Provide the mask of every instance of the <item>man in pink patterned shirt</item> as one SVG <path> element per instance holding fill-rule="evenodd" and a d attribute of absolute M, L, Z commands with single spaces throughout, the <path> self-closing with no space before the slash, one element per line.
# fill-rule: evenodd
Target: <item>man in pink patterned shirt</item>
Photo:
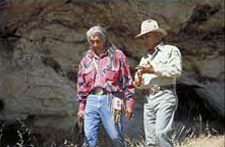
<path fill-rule="evenodd" d="M 85 142 L 87 146 L 91 147 L 95 147 L 97 143 L 97 136 L 100 122 L 102 122 L 104 127 L 111 138 L 113 143 L 112 147 L 125 147 L 125 144 L 122 132 L 122 124 L 121 119 L 115 119 L 114 115 L 117 111 L 117 110 L 121 111 L 124 101 L 125 103 L 126 115 L 128 119 L 132 119 L 133 113 L 135 100 L 134 99 L 134 89 L 132 77 L 130 73 L 129 67 L 126 60 L 126 57 L 123 52 L 117 49 L 107 40 L 106 31 L 103 27 L 99 26 L 94 26 L 89 29 L 86 34 L 90 48 L 82 59 L 80 63 L 78 74 L 77 89 L 77 93 L 80 104 L 79 107 L 78 117 L 84 119 Z"/>

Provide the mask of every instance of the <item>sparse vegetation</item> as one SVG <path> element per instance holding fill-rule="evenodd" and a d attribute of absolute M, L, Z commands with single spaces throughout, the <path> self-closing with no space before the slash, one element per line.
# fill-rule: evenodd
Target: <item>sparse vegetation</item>
<path fill-rule="evenodd" d="M 196 127 L 199 131 L 194 133 L 193 128 L 189 128 L 182 123 L 181 122 L 176 124 L 176 127 L 173 132 L 172 138 L 174 143 L 176 147 L 204 147 L 208 146 L 213 147 L 224 147 L 225 138 L 225 134 L 219 134 L 216 130 L 212 129 L 209 128 L 208 123 L 205 123 L 201 122 L 201 116 L 200 116 L 195 119 L 196 121 L 196 126 L 193 127 Z M 1 147 L 46 147 L 78 147 L 76 143 L 75 142 L 68 139 L 64 139 L 63 143 L 58 143 L 61 141 L 56 140 L 55 143 L 47 144 L 45 142 L 39 143 L 41 142 L 35 142 L 38 140 L 31 140 L 33 134 L 31 133 L 31 129 L 22 121 L 18 119 L 17 118 L 17 122 L 13 126 L 16 131 L 12 132 L 6 132 L 6 131 L 11 129 L 7 129 L 8 126 L 4 123 L 2 121 L 0 128 L 0 143 Z M 126 134 L 125 139 L 129 147 L 144 146 L 146 142 L 145 141 L 143 133 L 139 138 L 132 138 L 127 135 Z M 6 134 L 10 134 L 10 136 L 15 139 L 13 140 L 5 140 L 8 139 Z M 60 138 L 65 138 L 65 134 L 61 134 Z M 14 141 L 14 143 L 13 143 L 9 141 Z M 61 140 L 62 139 L 56 138 L 57 139 Z"/>
<path fill-rule="evenodd" d="M 144 52 L 144 42 L 133 38 L 139 32 L 141 21 L 148 18 L 153 18 L 158 20 L 162 28 L 165 28 L 168 32 L 168 37 L 164 40 L 178 47 L 182 52 L 184 77 L 180 80 L 185 83 L 182 83 L 177 86 L 177 91 L 179 98 L 179 103 L 176 120 L 175 128 L 173 131 L 173 141 L 177 147 L 221 147 L 225 146 L 224 107 L 224 75 L 223 65 L 220 59 L 224 59 L 225 52 L 224 47 L 225 30 L 224 23 L 224 2 L 221 0 L 203 0 L 199 1 L 187 0 L 185 1 L 177 0 L 163 4 L 161 0 L 150 3 L 137 1 L 121 3 L 114 2 L 92 3 L 79 3 L 69 0 L 53 3 L 48 0 L 46 2 L 34 1 L 29 2 L 20 0 L 19 2 L 14 1 L 0 0 L 0 95 L 0 110 L 1 114 L 0 127 L 0 147 L 77 147 L 75 144 L 76 131 L 61 131 L 56 128 L 52 129 L 50 125 L 45 128 L 32 127 L 24 121 L 18 120 L 12 124 L 7 123 L 14 120 L 22 114 L 37 115 L 32 124 L 37 125 L 41 120 L 37 117 L 39 116 L 49 119 L 49 113 L 56 116 L 55 124 L 62 123 L 57 119 L 58 113 L 69 114 L 73 111 L 72 103 L 74 103 L 74 92 L 76 80 L 76 74 L 81 58 L 88 48 L 87 42 L 85 38 L 85 33 L 87 29 L 93 25 L 100 24 L 105 25 L 108 29 L 109 35 L 112 40 L 126 55 L 133 74 L 134 70 Z M 144 134 L 137 138 L 126 136 L 126 140 L 130 146 L 139 146 L 144 145 Z M 142 105 L 143 101 L 144 93 L 136 93 L 138 104 Z M 105 143 L 110 144 L 106 136 L 99 138 Z M 52 97 L 58 97 L 59 95 L 63 97 L 52 102 Z M 61 87 L 61 91 L 56 90 L 52 86 Z M 46 87 L 36 88 L 39 85 L 47 85 Z M 141 106 L 138 111 L 138 115 L 142 113 Z M 213 71 L 207 74 L 208 70 Z M 67 77 L 70 81 L 64 80 Z M 74 68 L 69 66 L 73 64 Z M 142 126 L 137 126 L 141 129 Z M 46 105 L 51 106 L 47 108 Z M 184 81 L 185 78 L 188 82 Z"/>

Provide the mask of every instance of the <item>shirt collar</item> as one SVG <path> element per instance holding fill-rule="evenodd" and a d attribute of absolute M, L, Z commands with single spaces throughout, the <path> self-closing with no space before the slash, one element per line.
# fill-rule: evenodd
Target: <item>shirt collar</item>
<path fill-rule="evenodd" d="M 97 55 L 91 48 L 89 54 L 90 58 L 94 58 L 93 57 L 97 59 L 104 57 L 108 55 L 108 50 L 103 51 L 105 52 L 100 56 L 97 56 Z"/>
<path fill-rule="evenodd" d="M 146 52 L 144 57 L 147 58 L 152 55 L 159 51 L 162 51 L 165 45 L 163 42 L 161 42 L 155 47 L 155 51 L 154 52 L 150 54 L 149 50 L 146 51 L 148 52 Z"/>
<path fill-rule="evenodd" d="M 165 45 L 163 42 L 161 42 L 155 47 L 156 51 L 158 48 L 159 51 L 163 50 L 163 49 Z"/>

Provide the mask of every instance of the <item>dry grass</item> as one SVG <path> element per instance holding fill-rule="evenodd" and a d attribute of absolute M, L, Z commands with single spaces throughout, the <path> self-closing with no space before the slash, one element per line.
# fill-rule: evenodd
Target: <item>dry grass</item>
<path fill-rule="evenodd" d="M 220 136 L 218 132 L 210 130 L 207 126 L 204 129 L 204 125 L 201 126 L 202 130 L 201 133 L 194 134 L 196 133 L 190 131 L 191 129 L 184 126 L 185 125 L 179 124 L 174 132 L 173 137 L 173 141 L 175 145 L 175 147 L 225 147 L 225 134 L 221 135 Z M 15 144 L 15 146 L 21 147 L 34 146 L 43 146 L 48 146 L 50 145 L 44 145 L 44 144 L 48 143 L 43 140 L 41 142 L 37 140 L 33 140 L 34 142 L 31 141 L 32 134 L 30 134 L 30 130 L 29 127 L 27 127 L 25 123 L 19 120 L 18 119 L 18 124 L 14 126 L 16 130 L 17 127 L 17 132 L 14 132 L 14 134 L 10 134 L 11 138 L 13 136 L 17 136 Z M 67 133 L 67 135 L 66 135 L 62 133 L 60 134 L 59 138 L 54 138 L 54 143 L 52 143 L 48 142 L 52 145 L 50 146 L 64 147 L 77 147 L 73 143 L 74 140 L 68 140 L 70 141 L 64 140 L 63 146 L 62 144 L 62 139 L 68 138 L 72 135 Z M 144 134 L 141 134 L 138 138 L 126 136 L 125 137 L 129 147 L 131 147 L 144 146 L 145 144 Z M 8 144 L 9 143 L 14 146 L 14 143 L 10 142 L 5 138 L 3 137 L 7 137 L 7 132 L 3 133 L 7 126 L 3 123 L 0 126 L 0 146 L 4 146 Z M 106 141 L 107 142 L 106 138 L 100 138 L 104 140 L 105 140 L 104 145 L 99 145 L 102 146 L 109 146 L 110 144 L 105 145 Z M 50 139 L 48 136 L 44 136 L 45 138 Z"/>
<path fill-rule="evenodd" d="M 179 145 L 175 145 L 175 147 L 225 147 L 225 135 L 215 136 L 209 136 L 201 135 L 203 136 L 193 138 L 189 138 L 185 139 L 186 140 Z M 129 146 L 133 147 L 140 146 L 144 146 L 144 138 L 143 138 L 140 140 L 136 140 L 126 137 L 126 141 L 127 141 Z"/>
<path fill-rule="evenodd" d="M 189 139 L 182 145 L 180 146 L 176 146 L 179 147 L 225 147 L 225 135 L 220 135 L 222 136 L 210 136 L 212 137 L 202 136 L 197 138 Z"/>

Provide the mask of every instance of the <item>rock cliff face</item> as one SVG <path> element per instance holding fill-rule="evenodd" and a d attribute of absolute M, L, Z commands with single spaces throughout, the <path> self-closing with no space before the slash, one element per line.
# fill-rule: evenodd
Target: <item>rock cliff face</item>
<path fill-rule="evenodd" d="M 141 2 L 142 1 L 110 2 L 105 1 L 101 2 L 51 1 L 16 1 L 4 0 L 0 2 L 0 120 L 9 123 L 13 122 L 17 119 L 29 121 L 31 126 L 36 127 L 51 127 L 65 130 L 73 128 L 74 124 L 74 114 L 78 109 L 78 104 L 75 93 L 76 89 L 76 75 L 79 63 L 83 55 L 88 49 L 85 33 L 93 25 L 100 24 L 108 28 L 109 35 L 112 41 L 127 55 L 129 64 L 132 70 L 138 63 L 145 50 L 141 40 L 135 40 L 134 36 L 139 33 L 141 22 L 146 19 L 151 18 L 155 19 L 159 22 L 160 26 L 168 31 L 168 35 L 166 39 L 168 43 L 176 46 L 180 49 L 183 56 L 183 67 L 184 71 L 182 76 L 178 82 L 178 94 L 180 101 L 176 119 L 179 120 L 186 118 L 192 120 L 196 115 L 201 114 L 204 120 L 208 119 L 213 121 L 224 120 L 224 33 L 225 29 L 224 24 L 224 1 L 202 1 L 197 3 L 189 1 L 182 2 L 178 1 L 169 2 L 165 1 Z M 134 130 L 127 129 L 127 133 L 133 135 L 138 134 L 142 134 L 142 108 L 143 98 L 137 93 L 137 107 L 135 120 L 130 122 L 126 128 L 138 128 Z M 196 104 L 199 108 L 194 107 L 192 104 Z"/>

